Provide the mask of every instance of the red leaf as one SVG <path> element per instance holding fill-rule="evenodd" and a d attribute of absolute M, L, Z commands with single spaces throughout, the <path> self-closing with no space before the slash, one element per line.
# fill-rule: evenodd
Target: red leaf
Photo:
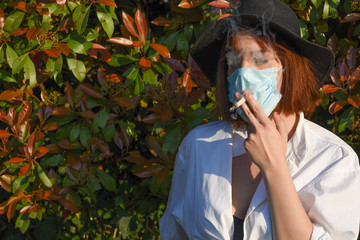
<path fill-rule="evenodd" d="M 345 58 L 339 65 L 339 71 L 338 69 L 339 73 L 341 82 L 344 82 L 346 79 L 348 75 L 348 70 L 349 70 L 347 65 L 345 61 Z"/>
<path fill-rule="evenodd" d="M 189 69 L 186 69 L 185 73 L 183 75 L 181 85 L 186 88 L 186 92 L 189 93 L 192 91 L 193 83 L 190 76 L 189 71 Z"/>
<path fill-rule="evenodd" d="M 25 122 L 29 120 L 32 112 L 32 106 L 29 101 L 25 101 L 25 102 L 20 112 L 19 112 L 17 124 L 19 126 L 23 124 Z"/>
<path fill-rule="evenodd" d="M 346 58 L 347 58 L 347 63 L 350 69 L 354 68 L 356 66 L 356 62 L 357 52 L 354 47 L 350 45 Z"/>
<path fill-rule="evenodd" d="M 143 42 L 139 41 L 134 41 L 133 43 L 133 47 L 138 48 L 143 46 L 144 45 Z"/>
<path fill-rule="evenodd" d="M 160 184 L 164 182 L 168 176 L 170 172 L 170 168 L 168 167 L 164 167 L 164 168 L 160 170 L 161 171 L 157 174 L 157 178 L 158 184 Z"/>
<path fill-rule="evenodd" d="M 116 97 L 114 97 L 113 100 L 121 106 L 126 108 L 129 109 L 133 109 L 135 106 L 129 99 L 124 97 L 118 96 Z"/>
<path fill-rule="evenodd" d="M 68 56 L 70 52 L 70 48 L 65 44 L 61 42 L 58 42 L 54 44 L 54 45 L 56 49 L 57 50 L 66 56 Z"/>
<path fill-rule="evenodd" d="M 11 136 L 12 135 L 14 135 L 4 130 L 0 130 L 0 138 L 7 138 Z"/>
<path fill-rule="evenodd" d="M 170 19 L 168 19 L 163 17 L 159 17 L 157 18 L 151 22 L 153 24 L 157 26 L 169 26 L 174 22 Z"/>
<path fill-rule="evenodd" d="M 49 144 L 45 146 L 49 151 L 49 153 L 59 153 L 63 150 L 60 148 L 59 148 L 57 144 Z"/>
<path fill-rule="evenodd" d="M 29 5 L 22 1 L 12 1 L 14 2 L 8 5 L 12 5 L 15 9 L 16 8 L 25 12 L 31 12 L 32 10 L 30 6 Z"/>
<path fill-rule="evenodd" d="M 218 21 L 227 17 L 232 16 L 232 14 L 228 13 L 224 14 L 223 14 L 217 19 Z"/>
<path fill-rule="evenodd" d="M 41 153 L 37 156 L 40 157 L 41 157 L 49 152 L 49 151 L 46 147 L 42 146 L 38 148 L 37 151 L 37 152 Z"/>
<path fill-rule="evenodd" d="M 329 111 L 332 115 L 333 114 L 338 111 L 341 110 L 346 103 L 346 101 L 335 101 L 337 102 L 333 102 L 329 107 Z"/>
<path fill-rule="evenodd" d="M 31 208 L 33 206 L 29 205 L 24 207 L 20 210 L 21 215 L 22 214 L 28 213 L 28 212 Z"/>
<path fill-rule="evenodd" d="M 323 85 L 320 89 L 319 91 L 325 93 L 331 93 L 335 92 L 340 89 L 340 88 L 332 84 L 325 84 L 327 85 Z"/>
<path fill-rule="evenodd" d="M 64 149 L 70 150 L 75 149 L 81 149 L 82 147 L 81 143 L 77 141 L 75 141 L 71 143 L 70 143 L 69 139 L 63 139 L 58 141 L 58 146 Z"/>
<path fill-rule="evenodd" d="M 5 190 L 8 192 L 11 192 L 11 185 L 5 182 L 4 180 L 0 179 L 0 186 Z M 1 205 L 0 207 L 0 214 L 4 214 L 2 213 L 1 212 Z"/>
<path fill-rule="evenodd" d="M 62 198 L 62 196 L 50 190 L 46 190 L 45 192 L 44 190 L 43 199 L 48 200 L 58 200 Z"/>
<path fill-rule="evenodd" d="M 143 70 L 146 71 L 151 68 L 151 61 L 143 57 L 142 57 L 139 62 L 140 65 Z"/>
<path fill-rule="evenodd" d="M 221 8 L 228 8 L 230 7 L 230 3 L 224 0 L 217 0 L 213 1 L 207 4 L 210 6 Z"/>
<path fill-rule="evenodd" d="M 107 41 L 113 43 L 122 45 L 127 46 L 131 46 L 133 45 L 133 41 L 126 38 L 117 37 L 113 37 L 113 38 L 106 40 Z"/>
<path fill-rule="evenodd" d="M 19 28 L 13 31 L 10 35 L 15 36 L 19 36 L 24 34 L 28 31 L 28 27 L 24 27 L 26 28 Z"/>
<path fill-rule="evenodd" d="M 63 9 L 66 4 L 67 0 L 56 0 L 57 4 L 58 3 Z"/>
<path fill-rule="evenodd" d="M 111 0 L 99 0 L 97 1 L 96 2 L 96 3 L 100 3 L 108 6 L 117 8 L 117 6 L 115 2 Z"/>
<path fill-rule="evenodd" d="M 160 114 L 156 113 L 152 113 L 146 116 L 142 119 L 142 122 L 149 124 L 154 123 L 160 121 Z"/>
<path fill-rule="evenodd" d="M 52 113 L 52 115 L 59 116 L 68 114 L 70 111 L 68 108 L 64 107 L 58 107 L 54 109 Z"/>
<path fill-rule="evenodd" d="M 20 176 L 27 175 L 29 173 L 31 169 L 31 165 L 29 164 L 26 165 L 20 169 L 20 170 L 18 175 Z"/>
<path fill-rule="evenodd" d="M 60 54 L 57 50 L 53 49 L 49 49 L 45 50 L 45 53 L 49 56 L 55 58 L 59 58 L 60 56 Z"/>
<path fill-rule="evenodd" d="M 36 141 L 36 131 L 34 131 L 30 136 L 28 139 L 27 144 L 28 142 L 27 147 L 28 151 L 31 156 L 34 152 L 34 149 Z"/>
<path fill-rule="evenodd" d="M 70 107 L 74 107 L 75 97 L 74 89 L 73 88 L 69 82 L 66 82 L 65 85 L 65 95 L 67 102 L 72 106 Z"/>
<path fill-rule="evenodd" d="M 126 161 L 140 165 L 145 165 L 147 162 L 146 158 L 142 157 L 139 151 L 131 151 L 130 153 L 129 151 L 129 156 L 124 157 L 124 158 Z"/>
<path fill-rule="evenodd" d="M 108 81 L 117 82 L 121 82 L 123 79 L 124 78 L 117 74 L 108 74 L 110 75 L 106 75 L 106 80 Z"/>
<path fill-rule="evenodd" d="M 94 58 L 97 59 L 98 55 L 102 56 L 101 57 L 101 60 L 107 62 L 111 61 L 112 57 L 110 53 L 106 48 L 99 44 L 95 43 L 93 43 L 93 48 L 90 50 L 88 52 L 89 55 Z"/>
<path fill-rule="evenodd" d="M 19 89 L 15 91 L 11 90 L 7 90 L 3 91 L 0 95 L 0 100 L 7 101 L 13 100 L 14 98 L 23 94 L 23 91 Z"/>
<path fill-rule="evenodd" d="M 170 52 L 169 51 L 166 47 L 161 44 L 155 43 L 150 43 L 150 47 L 151 47 L 155 50 L 160 53 L 160 55 L 166 58 L 171 58 Z"/>
<path fill-rule="evenodd" d="M 185 67 L 178 61 L 174 59 L 170 58 L 164 58 L 164 62 L 173 69 L 177 71 L 184 72 L 185 72 Z"/>
<path fill-rule="evenodd" d="M 354 107 L 359 108 L 360 106 L 360 96 L 349 96 L 347 100 L 349 104 L 353 105 Z"/>
<path fill-rule="evenodd" d="M 158 142 L 156 136 L 148 136 L 146 140 L 147 146 L 150 152 L 156 157 L 160 156 L 161 154 L 161 147 Z"/>
<path fill-rule="evenodd" d="M 67 159 L 68 164 L 74 169 L 80 171 L 81 169 L 82 164 L 81 159 L 78 155 L 72 154 L 68 154 Z"/>
<path fill-rule="evenodd" d="M 50 123 L 43 127 L 43 130 L 46 131 L 53 131 L 59 128 L 59 124 L 57 122 L 53 122 L 51 123 Z"/>
<path fill-rule="evenodd" d="M 126 147 L 129 147 L 129 138 L 124 128 L 122 127 L 120 127 L 120 136 L 122 140 Z"/>
<path fill-rule="evenodd" d="M 3 29 L 5 22 L 5 15 L 2 9 L 0 7 L 0 28 Z"/>
<path fill-rule="evenodd" d="M 77 207 L 73 201 L 71 200 L 59 199 L 58 202 L 67 209 L 74 213 L 79 211 Z"/>
<path fill-rule="evenodd" d="M 82 111 L 78 113 L 81 117 L 88 119 L 95 119 L 97 116 L 93 111 L 89 110 L 84 110 L 86 111 Z"/>
<path fill-rule="evenodd" d="M 147 26 L 145 14 L 138 9 L 135 14 L 135 23 L 137 27 L 139 35 L 139 39 L 140 39 L 142 43 L 145 43 L 147 38 Z"/>
<path fill-rule="evenodd" d="M 354 22 L 360 19 L 360 13 L 351 13 L 347 15 L 347 17 L 346 15 L 344 19 L 339 22 L 341 23 L 350 22 Z"/>
<path fill-rule="evenodd" d="M 122 18 L 126 28 L 132 35 L 138 38 L 139 38 L 139 35 L 135 27 L 135 23 L 133 18 L 129 15 L 123 11 L 122 12 Z"/>
<path fill-rule="evenodd" d="M 185 8 L 193 8 L 198 6 L 205 2 L 205 0 L 183 0 L 179 3 L 178 7 Z"/>
<path fill-rule="evenodd" d="M 91 96 L 95 98 L 102 98 L 102 95 L 99 90 L 96 89 L 96 88 L 89 84 L 83 83 L 81 84 L 80 85 L 80 89 L 84 92 L 90 96 Z"/>
<path fill-rule="evenodd" d="M 120 136 L 120 131 L 118 130 L 116 130 L 114 136 L 113 141 L 114 139 L 115 144 L 121 149 L 123 149 L 123 146 L 124 144 Z"/>
<path fill-rule="evenodd" d="M 28 40 L 29 41 L 33 39 L 41 32 L 42 28 L 38 28 L 38 29 L 34 26 L 32 26 L 26 34 L 26 36 Z"/>
<path fill-rule="evenodd" d="M 99 68 L 98 70 L 97 77 L 98 82 L 101 86 L 105 86 L 104 85 L 106 81 L 106 74 L 102 68 Z"/>
<path fill-rule="evenodd" d="M 22 158 L 17 157 L 13 158 L 11 160 L 7 161 L 7 163 L 12 164 L 16 164 L 21 163 L 27 160 L 25 159 L 27 158 Z"/>
<path fill-rule="evenodd" d="M 162 165 L 151 165 L 147 167 L 142 169 L 135 173 L 135 175 L 141 178 L 145 178 L 156 175 L 165 167 Z"/>

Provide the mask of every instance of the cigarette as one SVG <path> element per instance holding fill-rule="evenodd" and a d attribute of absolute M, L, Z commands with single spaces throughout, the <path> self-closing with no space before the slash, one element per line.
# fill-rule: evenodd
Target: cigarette
<path fill-rule="evenodd" d="M 243 98 L 241 99 L 234 104 L 229 110 L 232 112 L 233 111 L 235 111 L 235 109 L 239 108 L 242 104 L 246 102 L 245 98 Z"/>

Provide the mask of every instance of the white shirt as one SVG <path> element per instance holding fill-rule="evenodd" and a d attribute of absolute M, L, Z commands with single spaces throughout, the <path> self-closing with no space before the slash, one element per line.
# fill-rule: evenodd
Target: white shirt
<path fill-rule="evenodd" d="M 217 121 L 197 127 L 186 136 L 179 149 L 175 164 L 172 185 L 166 210 L 160 221 L 160 234 L 163 240 L 172 239 L 232 239 L 234 229 L 232 211 L 232 187 L 231 183 L 232 171 L 233 141 L 233 129 L 230 123 L 223 121 Z M 337 136 L 325 129 L 305 119 L 302 113 L 295 134 L 288 142 L 286 159 L 294 184 L 304 208 L 313 224 L 312 240 L 317 239 L 326 240 L 330 239 L 353 240 L 358 238 L 360 219 L 360 178 L 359 161 L 355 152 Z M 271 222 L 264 181 L 261 180 L 249 206 L 244 222 L 244 239 L 261 240 L 272 239 Z M 241 130 L 237 134 L 245 138 L 247 133 Z"/>

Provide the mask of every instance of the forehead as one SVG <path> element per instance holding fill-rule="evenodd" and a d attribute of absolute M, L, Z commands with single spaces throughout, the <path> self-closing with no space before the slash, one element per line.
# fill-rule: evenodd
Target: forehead
<path fill-rule="evenodd" d="M 274 51 L 271 47 L 269 42 L 262 38 L 256 38 L 252 36 L 238 34 L 232 37 L 231 37 L 229 42 L 228 51 L 234 51 L 238 53 L 247 54 L 253 53 L 254 52 L 258 52 L 272 54 L 276 55 Z"/>

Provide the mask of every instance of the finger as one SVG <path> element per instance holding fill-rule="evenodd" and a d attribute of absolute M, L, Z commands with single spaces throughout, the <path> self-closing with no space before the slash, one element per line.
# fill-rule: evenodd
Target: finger
<path fill-rule="evenodd" d="M 287 140 L 287 131 L 284 120 L 281 117 L 278 112 L 274 112 L 273 116 L 274 118 L 275 124 L 278 131 L 283 138 Z"/>
<path fill-rule="evenodd" d="M 245 100 L 246 98 L 247 103 L 251 109 L 252 112 L 256 119 L 262 124 L 266 124 L 270 122 L 270 120 L 260 105 L 253 96 L 250 92 L 246 91 L 244 93 Z"/>
<path fill-rule="evenodd" d="M 238 92 L 235 92 L 234 95 L 235 100 L 237 101 L 241 99 L 242 99 L 242 95 Z"/>
<path fill-rule="evenodd" d="M 255 127 L 259 125 L 259 123 L 257 119 L 252 112 L 252 110 L 250 108 L 247 103 L 245 103 L 240 106 L 240 107 L 248 119 L 251 125 Z"/>

